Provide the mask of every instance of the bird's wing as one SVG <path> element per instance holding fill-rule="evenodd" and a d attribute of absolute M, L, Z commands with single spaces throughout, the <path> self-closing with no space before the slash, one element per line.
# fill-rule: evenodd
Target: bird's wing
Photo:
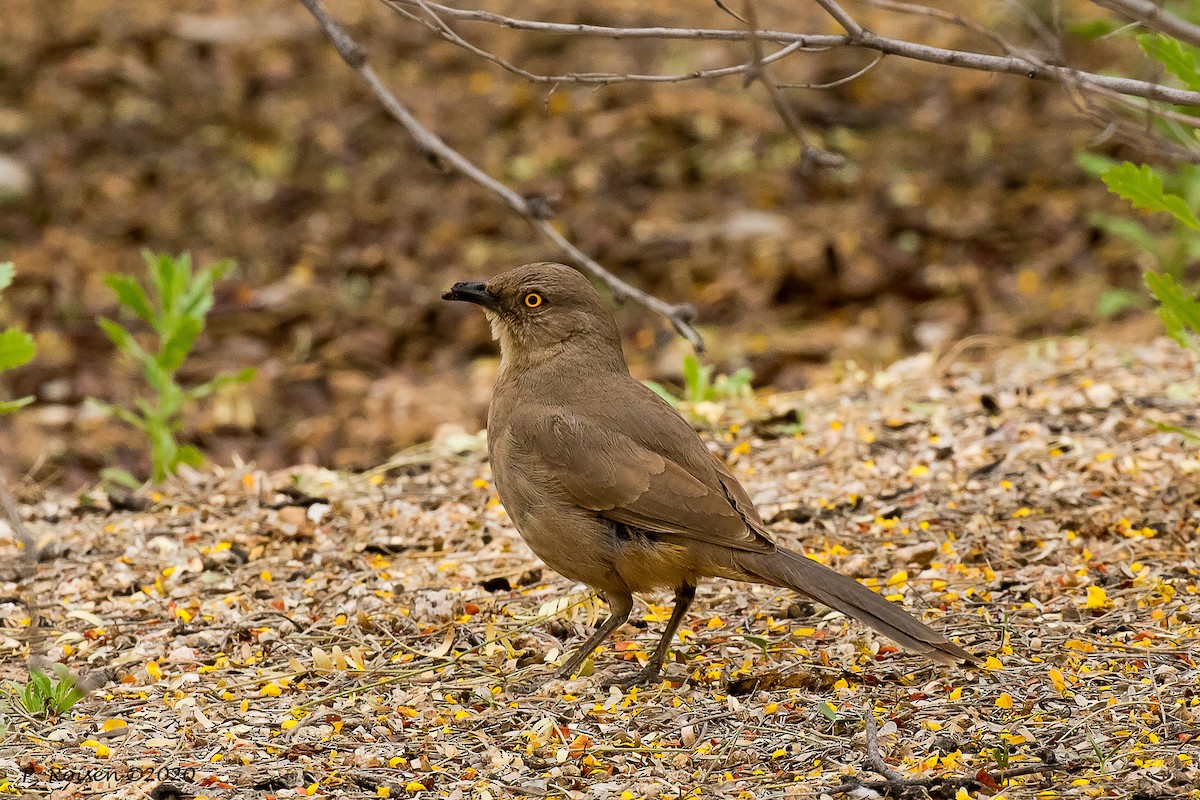
<path fill-rule="evenodd" d="M 551 476 L 575 503 L 611 520 L 667 536 L 677 536 L 748 551 L 769 552 L 776 548 L 744 491 L 715 456 L 710 455 L 690 427 L 685 431 L 704 455 L 690 454 L 690 470 L 668 456 L 642 445 L 616 427 L 567 410 L 542 406 L 514 414 L 509 431 L 515 446 L 551 468 Z"/>

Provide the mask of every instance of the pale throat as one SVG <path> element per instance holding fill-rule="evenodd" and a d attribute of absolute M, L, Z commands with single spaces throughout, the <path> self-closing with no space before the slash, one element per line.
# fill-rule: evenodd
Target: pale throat
<path fill-rule="evenodd" d="M 483 308 L 484 314 L 490 326 L 492 338 L 500 343 L 501 357 L 500 368 L 502 372 L 509 363 L 515 346 L 511 332 L 503 323 L 499 315 L 489 309 Z"/>

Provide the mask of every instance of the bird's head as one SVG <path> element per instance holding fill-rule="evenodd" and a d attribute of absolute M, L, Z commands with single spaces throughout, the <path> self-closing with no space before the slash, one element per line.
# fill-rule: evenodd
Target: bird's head
<path fill-rule="evenodd" d="M 470 302 L 481 306 L 491 326 L 494 337 L 499 340 L 504 358 L 539 361 L 567 350 L 583 349 L 596 362 L 615 355 L 624 367 L 619 335 L 611 310 L 588 280 L 576 270 L 558 263 L 543 262 L 524 265 L 502 273 L 485 282 L 457 282 L 442 299 Z"/>

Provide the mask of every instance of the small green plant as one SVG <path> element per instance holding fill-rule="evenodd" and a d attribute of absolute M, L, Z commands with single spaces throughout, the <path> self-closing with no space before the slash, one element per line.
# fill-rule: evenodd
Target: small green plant
<path fill-rule="evenodd" d="M 1082 166 L 1100 178 L 1111 191 L 1140 211 L 1168 214 L 1173 222 L 1166 237 L 1157 237 L 1138 221 L 1104 216 L 1098 220 L 1101 227 L 1128 240 L 1153 256 L 1158 270 L 1145 273 L 1145 284 L 1159 304 L 1157 312 L 1169 335 L 1183 346 L 1200 355 L 1200 308 L 1195 287 L 1187 284 L 1186 269 L 1200 257 L 1200 221 L 1194 209 L 1200 208 L 1200 166 L 1183 163 L 1170 170 L 1149 165 L 1115 161 L 1098 156 L 1085 154 L 1079 158 Z M 1200 49 L 1162 33 L 1144 33 L 1135 37 L 1143 52 L 1189 89 L 1200 90 Z M 1168 117 L 1158 123 L 1168 136 L 1182 145 L 1195 146 L 1195 131 L 1187 130 Z"/>
<path fill-rule="evenodd" d="M 683 359 L 683 372 L 684 384 L 682 397 L 677 397 L 660 384 L 652 381 L 645 381 L 647 386 L 676 407 L 681 403 L 717 402 L 718 403 L 750 400 L 753 396 L 752 385 L 753 372 L 746 366 L 729 375 L 719 374 L 714 377 L 714 368 L 710 365 L 703 365 L 695 355 L 689 354 Z"/>
<path fill-rule="evenodd" d="M 1171 276 L 1166 274 L 1147 272 L 1144 277 L 1147 286 L 1159 303 L 1157 313 L 1165 328 L 1168 335 L 1181 345 L 1200 357 L 1200 302 Z"/>
<path fill-rule="evenodd" d="M 1139 223 L 1128 220 L 1117 220 L 1125 225 L 1126 237 L 1154 255 L 1160 271 L 1148 271 L 1143 275 L 1146 286 L 1159 305 L 1156 311 L 1168 335 L 1185 348 L 1200 356 L 1200 298 L 1195 287 L 1186 283 L 1185 268 L 1200 255 L 1200 223 L 1192 209 L 1200 206 L 1200 168 L 1188 165 L 1180 168 L 1174 176 L 1152 166 L 1113 162 L 1099 174 L 1110 190 L 1128 201 L 1139 210 L 1169 214 L 1175 220 L 1170 245 L 1167 250 Z M 1158 423 L 1160 430 L 1179 434 L 1194 440 L 1200 440 L 1200 431 Z M 1180 186 L 1178 176 L 1187 176 L 1181 194 L 1169 189 Z M 1200 87 L 1200 77 L 1196 77 L 1196 84 Z"/>
<path fill-rule="evenodd" d="M 41 671 L 31 668 L 29 679 L 25 685 L 10 682 L 10 687 L 24 711 L 31 716 L 38 717 L 58 716 L 69 710 L 87 694 L 80 686 L 78 681 L 63 664 L 53 664 L 53 670 L 57 678 L 53 678 Z"/>
<path fill-rule="evenodd" d="M 27 333 L 16 328 L 7 328 L 0 332 L 0 372 L 20 367 L 32 360 L 37 351 L 32 337 Z M 0 415 L 11 413 L 31 402 L 34 397 L 26 397 L 8 401 L 0 400 Z M 0 263 L 0 293 L 11 284 L 15 273 L 14 265 L 10 262 Z"/>
<path fill-rule="evenodd" d="M 190 353 L 197 337 L 204 328 L 206 316 L 212 305 L 214 284 L 230 271 L 233 262 L 225 260 L 198 272 L 193 272 L 190 255 L 185 253 L 177 257 L 145 251 L 143 255 L 148 267 L 153 297 L 149 296 L 140 282 L 126 275 L 106 274 L 105 283 L 116 295 L 121 305 L 150 326 L 157 340 L 154 352 L 146 350 L 124 326 L 106 318 L 99 318 L 98 323 L 115 346 L 140 365 L 152 393 L 150 399 L 138 398 L 132 410 L 105 403 L 96 403 L 103 411 L 141 430 L 150 441 L 153 481 L 160 481 L 174 473 L 182 463 L 197 467 L 204 460 L 200 451 L 189 445 L 180 444 L 176 438 L 186 406 L 224 386 L 253 379 L 254 370 L 249 368 L 220 374 L 208 382 L 186 389 L 177 384 L 175 375 Z M 121 483 L 137 485 L 132 477 L 118 470 L 108 470 L 106 476 Z"/>
<path fill-rule="evenodd" d="M 1182 165 L 1172 172 L 1126 162 L 1120 162 L 1093 154 L 1080 154 L 1077 162 L 1090 173 L 1102 179 L 1111 191 L 1127 200 L 1136 208 L 1148 211 L 1164 211 L 1172 216 L 1171 226 L 1165 231 L 1157 233 L 1137 220 L 1108 214 L 1093 214 L 1088 218 L 1092 224 L 1111 235 L 1124 239 L 1149 255 L 1158 271 L 1182 281 L 1187 265 L 1200 258 L 1200 232 L 1195 225 L 1196 219 L 1190 208 L 1200 207 L 1200 166 Z M 1098 310 L 1103 316 L 1113 316 L 1129 307 L 1146 307 L 1147 299 L 1144 294 L 1121 288 L 1113 288 L 1102 294 Z"/>
<path fill-rule="evenodd" d="M 1102 230 L 1124 239 L 1152 257 L 1156 271 L 1183 284 L 1187 267 L 1200 259 L 1200 222 L 1194 210 L 1200 207 L 1200 165 L 1180 162 L 1170 169 L 1128 162 L 1120 162 L 1093 154 L 1079 154 L 1078 162 L 1086 171 L 1102 179 L 1111 191 L 1142 211 L 1167 213 L 1172 218 L 1169 228 L 1159 233 L 1136 220 L 1109 215 L 1092 215 L 1091 222 Z M 1200 90 L 1200 49 L 1163 33 L 1139 33 L 1134 37 L 1144 54 L 1189 90 Z M 1196 132 L 1168 113 L 1153 119 L 1156 130 L 1184 150 L 1197 151 Z M 1145 295 L 1123 289 L 1112 289 L 1101 296 L 1099 312 L 1110 317 L 1128 307 L 1146 305 Z M 1126 29 L 1120 29 L 1103 35 L 1117 34 Z"/>
<path fill-rule="evenodd" d="M 1011 760 L 1011 746 L 1006 742 L 1001 745 L 992 747 L 991 752 L 992 757 L 999 770 L 1003 771 L 1007 769 Z"/>

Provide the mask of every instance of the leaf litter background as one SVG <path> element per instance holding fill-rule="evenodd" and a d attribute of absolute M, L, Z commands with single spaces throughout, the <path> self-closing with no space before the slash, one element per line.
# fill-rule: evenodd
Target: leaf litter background
<path fill-rule="evenodd" d="M 676 688 L 613 693 L 603 683 L 633 671 L 670 611 L 655 604 L 595 657 L 596 673 L 566 684 L 549 680 L 550 662 L 585 633 L 604 607 L 536 563 L 495 504 L 478 431 L 496 363 L 483 321 L 436 299 L 447 283 L 549 255 L 517 220 L 469 185 L 428 168 L 292 2 L 145 2 L 9 0 L 0 7 L 0 148 L 30 180 L 0 203 L 0 255 L 20 270 L 0 315 L 36 334 L 40 358 L 9 380 L 4 397 L 37 394 L 38 404 L 0 425 L 4 464 L 46 556 L 30 577 L 11 562 L 0 586 L 2 677 L 23 680 L 30 649 L 79 671 L 110 670 L 114 679 L 51 725 L 10 711 L 0 754 L 8 792 L 57 797 L 149 795 L 158 781 L 54 785 L 52 767 L 193 766 L 200 796 L 819 797 L 852 780 L 870 781 L 862 714 L 871 707 L 887 764 L 909 777 L 950 776 L 949 796 L 1174 798 L 1197 793 L 1197 452 L 1151 424 L 1195 425 L 1195 365 L 1143 318 L 1094 330 L 1096 301 L 1107 286 L 1137 288 L 1142 263 L 1087 222 L 1092 211 L 1123 210 L 1071 160 L 1088 143 L 1119 157 L 1051 86 L 895 61 L 838 90 L 797 94 L 809 130 L 851 156 L 851 169 L 807 177 L 775 114 L 736 82 L 538 92 L 362 2 L 335 3 L 383 73 L 437 131 L 521 191 L 558 196 L 565 230 L 588 251 L 640 286 L 700 306 L 715 361 L 729 370 L 747 363 L 770 392 L 743 409 L 697 408 L 712 446 L 732 463 L 784 541 L 878 586 L 989 660 L 985 670 L 941 671 L 792 594 L 715 582 L 703 588 L 666 673 Z M 128 402 L 137 376 L 105 344 L 93 318 L 115 310 L 100 273 L 138 270 L 140 246 L 237 259 L 241 274 L 224 285 L 193 370 L 197 382 L 223 369 L 257 365 L 260 378 L 189 417 L 186 433 L 222 466 L 169 483 L 141 510 L 110 510 L 105 497 L 74 493 L 108 463 L 145 472 L 144 456 L 125 430 L 87 412 L 85 396 Z M 734 63 L 745 54 L 720 46 L 566 44 L 481 29 L 478 41 L 531 68 L 686 69 Z M 682 349 L 660 324 L 629 308 L 618 313 L 639 378 L 676 378 Z M 587 22 L 726 25 L 712 5 L 612 2 L 586 8 Z M 825 53 L 796 59 L 779 77 L 805 83 L 835 80 L 864 66 L 861 54 Z M 1071 39 L 1069 57 L 1090 68 L 1151 69 L 1115 40 L 1097 48 Z M 763 22 L 827 29 L 818 9 L 761 3 Z M 886 20 L 892 32 L 945 45 L 970 43 L 921 19 Z M 1026 34 L 1011 8 L 963 6 L 1021 42 Z M 497 11 L 574 19 L 579 8 L 529 1 Z M 1062 767 L 997 788 L 999 765 Z M 1088 339 L 1012 340 L 1088 329 Z M 234 19 L 214 39 L 211 19 Z"/>
<path fill-rule="evenodd" d="M 443 423 L 481 428 L 494 366 L 484 320 L 438 299 L 449 284 L 554 255 L 521 221 L 475 187 L 428 164 L 334 52 L 296 0 L 155 2 L 144 0 L 61 0 L 50 15 L 39 0 L 0 3 L 0 152 L 25 180 L 0 188 L 0 256 L 19 268 L 0 315 L 37 336 L 39 359 L 4 381 L 6 396 L 37 395 L 37 406 L 0 424 L 5 474 L 75 489 L 108 464 L 146 475 L 145 454 L 127 430 L 87 409 L 86 396 L 127 404 L 139 391 L 137 368 L 115 354 L 94 320 L 117 312 L 101 273 L 142 270 L 139 248 L 192 253 L 200 266 L 228 257 L 240 264 L 236 278 L 223 283 L 205 336 L 182 378 L 198 383 L 227 368 L 258 367 L 256 383 L 230 389 L 189 416 L 183 434 L 221 464 L 238 455 L 270 470 L 302 463 L 363 470 L 434 434 Z M 699 307 L 714 360 L 728 372 L 749 364 L 761 385 L 798 390 L 846 357 L 870 368 L 974 334 L 1024 337 L 1076 331 L 1097 323 L 1096 301 L 1108 286 L 1138 290 L 1142 266 L 1128 244 L 1106 238 L 1087 221 L 1093 212 L 1127 210 L 1073 163 L 1079 149 L 1139 158 L 1103 137 L 1059 89 L 1045 84 L 889 59 L 861 79 L 828 91 L 794 91 L 796 109 L 815 140 L 848 154 L 849 168 L 804 176 L 797 146 L 763 97 L 732 79 L 706 83 L 538 88 L 464 53 L 371 0 L 339 0 L 331 5 L 367 49 L 377 70 L 436 132 L 519 191 L 559 198 L 560 223 L 581 247 L 637 286 Z M 564 41 L 471 25 L 471 39 L 530 69 L 675 72 L 740 63 L 743 49 L 722 43 Z M 489 8 L 523 16 L 599 23 L 737 26 L 711 2 L 497 3 Z M 677 378 L 682 347 L 659 321 L 627 308 L 619 316 L 640 378 Z M 1081 66 L 1153 78 L 1154 66 L 1121 37 L 1094 44 L 1067 35 L 1065 56 Z M 839 51 L 798 55 L 774 68 L 782 82 L 828 83 L 860 70 L 871 54 Z M 992 48 L 933 20 L 856 8 L 870 26 L 934 45 Z M 1039 46 L 1020 12 L 1005 4 L 948 4 L 1022 45 Z M 830 33 L 835 27 L 815 3 L 759 2 L 762 24 Z M 1068 2 L 1067 21 L 1086 22 L 1100 13 L 1088 2 Z"/>
<path fill-rule="evenodd" d="M 411 451 L 375 472 L 352 476 L 307 467 L 270 473 L 244 466 L 187 475 L 161 490 L 150 510 L 117 512 L 58 494 L 26 509 L 33 530 L 54 549 L 29 586 L 45 627 L 32 630 L 17 582 L 3 584 L 4 672 L 19 678 L 29 643 L 82 671 L 108 667 L 117 677 L 52 726 L 13 714 L 4 763 L 11 788 L 57 795 L 137 796 L 157 783 L 55 787 L 38 774 L 54 765 L 141 764 L 197 768 L 197 792 L 208 797 L 820 797 L 849 781 L 878 779 L 867 767 L 862 715 L 871 709 L 885 760 L 905 776 L 976 779 L 945 791 L 953 797 L 1195 797 L 1200 779 L 1200 672 L 1194 643 L 1200 612 L 1200 571 L 1194 556 L 1200 513 L 1200 458 L 1153 423 L 1194 424 L 1195 402 L 1174 399 L 1196 384 L 1195 364 L 1175 344 L 1103 345 L 1063 338 L 1009 349 L 961 348 L 958 357 L 915 356 L 874 375 L 852 370 L 833 383 L 801 393 L 768 395 L 708 428 L 708 439 L 746 484 L 781 540 L 879 588 L 987 659 L 984 669 L 947 670 L 902 653 L 854 622 L 778 590 L 716 582 L 703 586 L 665 673 L 674 688 L 607 689 L 605 680 L 632 672 L 654 643 L 669 610 L 658 596 L 595 657 L 593 674 L 566 682 L 550 680 L 551 662 L 602 613 L 586 592 L 540 567 L 512 529 L 494 496 L 478 438 L 460 436 Z M 1000 788 L 998 759 L 1010 768 L 1056 767 Z M 785 433 L 777 422 L 797 407 L 808 413 L 806 434 Z"/>

